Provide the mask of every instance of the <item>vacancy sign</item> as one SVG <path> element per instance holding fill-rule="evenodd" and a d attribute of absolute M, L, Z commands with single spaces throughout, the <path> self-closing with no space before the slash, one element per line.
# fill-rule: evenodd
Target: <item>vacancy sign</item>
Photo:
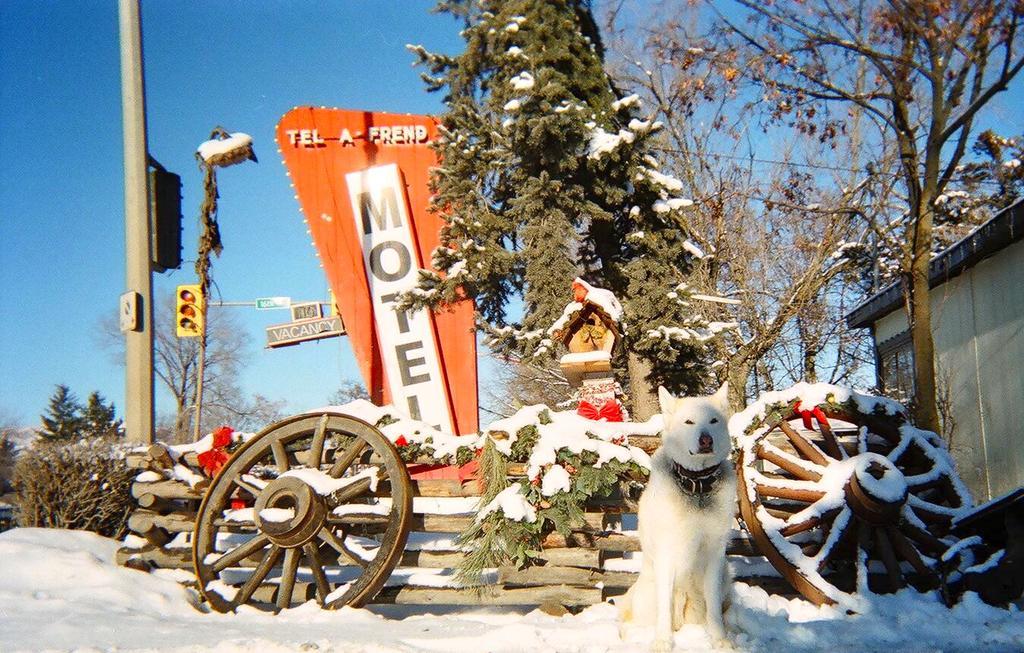
<path fill-rule="evenodd" d="M 344 321 L 345 329 L 373 401 L 379 405 L 391 403 L 413 416 L 455 434 L 473 433 L 479 429 L 476 352 L 472 301 L 466 300 L 437 311 L 396 311 L 396 295 L 415 286 L 418 269 L 430 263 L 433 250 L 439 246 L 444 217 L 429 211 L 429 173 L 438 160 L 430 145 L 437 135 L 437 121 L 428 116 L 306 107 L 297 107 L 283 116 L 277 127 L 277 142 L 303 212 L 306 225 Z"/>

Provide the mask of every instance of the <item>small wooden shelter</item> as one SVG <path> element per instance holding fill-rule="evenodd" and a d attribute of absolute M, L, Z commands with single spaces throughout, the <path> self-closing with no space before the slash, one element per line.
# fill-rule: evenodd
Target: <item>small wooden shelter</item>
<path fill-rule="evenodd" d="M 611 380 L 611 356 L 615 346 L 621 338 L 619 323 L 622 307 L 610 291 L 594 287 L 577 278 L 572 284 L 574 301 L 567 305 L 562 316 L 549 330 L 549 334 L 563 343 L 570 352 L 560 359 L 561 368 L 571 384 L 577 388 L 587 380 Z"/>

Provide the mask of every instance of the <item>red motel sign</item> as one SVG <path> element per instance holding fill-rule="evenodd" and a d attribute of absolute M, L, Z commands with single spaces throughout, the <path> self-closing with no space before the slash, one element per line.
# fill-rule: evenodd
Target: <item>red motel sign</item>
<path fill-rule="evenodd" d="M 393 403 L 412 415 L 457 435 L 478 431 L 477 367 L 472 302 L 462 301 L 436 314 L 428 311 L 403 312 L 394 310 L 395 297 L 415 284 L 417 273 L 439 245 L 443 218 L 429 211 L 429 169 L 437 164 L 436 154 L 427 146 L 437 135 L 437 121 L 427 116 L 306 107 L 298 107 L 284 115 L 277 126 L 277 141 L 316 248 L 334 294 L 366 384 L 375 403 Z"/>

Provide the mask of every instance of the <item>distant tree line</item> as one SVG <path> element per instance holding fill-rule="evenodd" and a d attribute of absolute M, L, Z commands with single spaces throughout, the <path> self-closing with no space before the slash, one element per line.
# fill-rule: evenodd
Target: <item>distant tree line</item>
<path fill-rule="evenodd" d="M 94 391 L 89 394 L 85 404 L 80 403 L 68 386 L 59 383 L 50 399 L 46 411 L 41 417 L 41 428 L 35 431 L 39 436 L 50 441 L 66 441 L 85 438 L 98 438 L 113 439 L 122 437 L 124 433 L 123 421 L 116 417 L 114 403 L 106 401 L 98 391 Z"/>

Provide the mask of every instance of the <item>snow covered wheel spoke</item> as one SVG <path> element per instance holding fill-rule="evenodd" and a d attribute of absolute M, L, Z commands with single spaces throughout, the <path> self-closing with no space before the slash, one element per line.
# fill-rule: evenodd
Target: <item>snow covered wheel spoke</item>
<path fill-rule="evenodd" d="M 346 449 L 336 456 L 334 461 L 329 471 L 329 475 L 335 478 L 341 477 L 344 473 L 362 454 L 365 450 L 366 444 L 365 440 L 357 439 L 348 445 Z"/>
<path fill-rule="evenodd" d="M 786 421 L 782 420 L 777 424 L 780 429 L 788 438 L 797 452 L 808 461 L 820 466 L 827 465 L 828 461 L 826 457 L 820 449 L 806 438 L 793 429 Z"/>
<path fill-rule="evenodd" d="M 823 449 L 833 458 L 839 460 L 846 459 L 848 456 L 846 452 L 840 445 L 833 431 L 827 422 L 819 422 L 818 427 L 823 439 L 824 444 Z"/>
<path fill-rule="evenodd" d="M 335 413 L 296 416 L 270 426 L 239 448 L 213 481 L 196 517 L 193 557 L 201 591 L 214 609 L 225 613 L 245 604 L 277 612 L 314 598 L 324 609 L 363 604 L 379 591 L 401 557 L 411 524 L 412 488 L 408 474 L 393 444 L 373 426 L 353 417 Z"/>
<path fill-rule="evenodd" d="M 802 595 L 819 604 L 855 605 L 855 592 L 894 592 L 909 585 L 923 591 L 939 585 L 938 560 L 955 538 L 948 533 L 953 518 L 970 505 L 970 495 L 954 471 L 953 463 L 937 435 L 916 429 L 908 422 L 903 408 L 894 402 L 832 386 L 799 384 L 790 390 L 768 394 L 733 420 L 732 429 L 740 432 L 739 493 L 741 516 L 765 556 Z"/>
<path fill-rule="evenodd" d="M 225 569 L 239 564 L 243 560 L 270 545 L 269 537 L 261 534 L 254 537 L 243 544 L 238 546 L 214 561 L 210 568 L 216 573 L 219 573 Z"/>
<path fill-rule="evenodd" d="M 336 551 L 338 555 L 352 563 L 365 568 L 368 564 L 368 560 L 351 549 L 345 542 L 345 534 L 341 531 L 341 536 L 326 527 L 317 536 Z"/>
<path fill-rule="evenodd" d="M 326 605 L 327 598 L 331 591 L 331 587 L 324 570 L 324 566 L 317 545 L 311 542 L 304 544 L 303 548 L 310 565 L 310 569 L 314 579 L 316 595 L 318 603 L 322 606 Z"/>

